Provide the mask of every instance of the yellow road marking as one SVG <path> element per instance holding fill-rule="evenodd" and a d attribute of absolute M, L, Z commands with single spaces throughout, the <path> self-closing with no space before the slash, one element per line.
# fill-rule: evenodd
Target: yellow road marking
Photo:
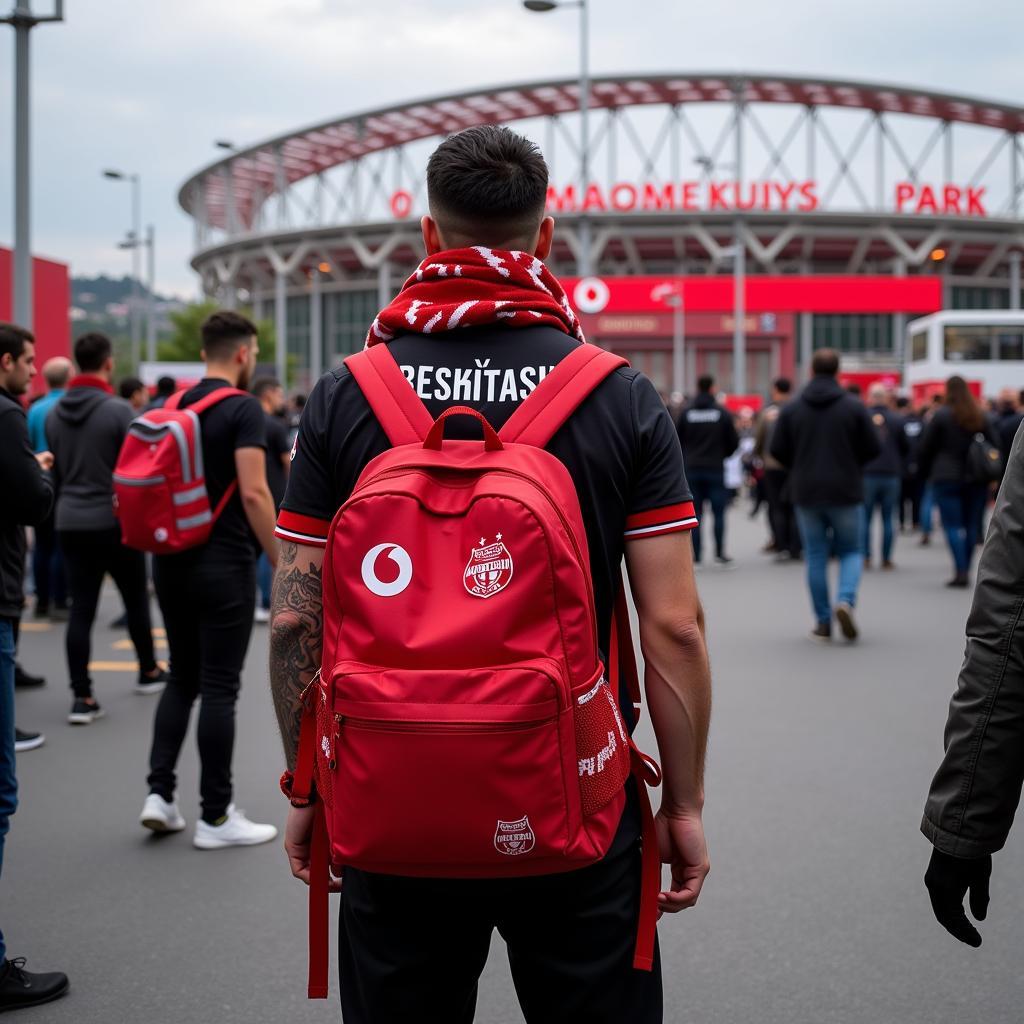
<path fill-rule="evenodd" d="M 90 671 L 139 672 L 139 664 L 135 661 L 131 662 L 119 661 L 95 661 L 89 663 L 88 668 Z"/>
<path fill-rule="evenodd" d="M 123 639 L 112 643 L 112 649 L 120 651 L 125 650 L 134 650 L 134 645 L 130 639 Z M 154 639 L 154 648 L 158 650 L 166 650 L 168 647 L 166 640 L 156 637 Z"/>
<path fill-rule="evenodd" d="M 53 624 L 48 622 L 22 622 L 19 629 L 23 632 L 36 633 L 40 633 L 49 631 L 53 628 Z"/>

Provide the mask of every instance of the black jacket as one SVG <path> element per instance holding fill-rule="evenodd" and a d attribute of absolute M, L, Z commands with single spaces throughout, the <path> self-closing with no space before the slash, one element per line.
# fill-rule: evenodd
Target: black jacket
<path fill-rule="evenodd" d="M 907 447 L 904 470 L 905 477 L 912 479 L 917 478 L 919 474 L 918 457 L 921 441 L 925 427 L 925 423 L 922 417 L 916 413 L 909 413 L 902 418 L 902 430 Z"/>
<path fill-rule="evenodd" d="M 0 505 L 0 618 L 19 618 L 23 602 L 23 582 L 25 558 L 25 525 L 37 525 L 48 516 L 53 500 L 53 488 L 48 475 L 39 468 L 30 444 L 25 413 L 21 406 L 7 391 L 0 389 L 0 484 L 4 497 Z"/>
<path fill-rule="evenodd" d="M 113 510 L 112 474 L 121 446 L 134 413 L 128 403 L 97 387 L 77 386 L 73 380 L 69 389 L 49 413 L 45 427 L 55 460 L 54 470 L 57 493 L 55 524 L 58 530 L 89 531 L 112 529 L 118 524 Z"/>
<path fill-rule="evenodd" d="M 994 428 L 1003 462 L 1004 467 L 1008 464 L 1010 452 L 1018 429 L 1024 418 L 1024 413 L 1017 411 L 1003 412 L 995 421 Z"/>
<path fill-rule="evenodd" d="M 737 450 L 739 438 L 730 413 L 709 394 L 700 393 L 684 407 L 677 424 L 677 430 L 683 453 L 685 466 L 688 470 L 699 469 L 724 471 L 723 462 Z"/>
<path fill-rule="evenodd" d="M 984 417 L 980 431 L 969 431 L 957 423 L 950 408 L 945 406 L 938 408 L 925 428 L 918 454 L 919 471 L 922 478 L 936 482 L 953 482 L 962 483 L 967 480 L 967 455 L 976 433 L 981 433 L 995 446 L 998 442 L 989 420 Z"/>
<path fill-rule="evenodd" d="M 901 477 L 909 446 L 904 431 L 903 419 L 883 404 L 868 407 L 868 412 L 876 431 L 881 448 L 880 454 L 863 466 L 863 473 L 873 475 Z"/>
<path fill-rule="evenodd" d="M 1014 442 L 979 564 L 977 582 L 966 630 L 967 639 L 965 656 L 945 727 L 945 755 L 930 788 L 921 829 L 936 848 L 955 857 L 978 857 L 1001 849 L 1012 823 L 1024 780 L 1024 618 L 1022 611 L 1024 568 L 1024 432 Z"/>
<path fill-rule="evenodd" d="M 790 469 L 790 482 L 794 504 L 809 507 L 846 506 L 863 503 L 863 466 L 882 452 L 877 435 L 866 409 L 861 402 L 842 388 L 833 376 L 818 375 L 808 383 L 797 398 L 783 408 L 772 439 L 771 455 Z"/>

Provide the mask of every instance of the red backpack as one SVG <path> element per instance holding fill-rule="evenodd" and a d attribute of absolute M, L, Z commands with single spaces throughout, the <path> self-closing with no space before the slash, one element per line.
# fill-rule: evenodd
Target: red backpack
<path fill-rule="evenodd" d="M 323 560 L 323 668 L 307 690 L 292 798 L 306 798 L 315 779 L 318 800 L 312 852 L 310 997 L 327 997 L 327 863 L 393 875 L 466 878 L 507 878 L 565 872 L 594 864 L 605 856 L 619 826 L 630 771 L 637 773 L 644 814 L 642 898 L 634 967 L 651 969 L 661 864 L 646 786 L 660 782 L 658 766 L 635 750 L 618 708 L 619 645 L 627 644 L 632 696 L 640 701 L 624 594 L 620 592 L 608 673 L 600 659 L 587 539 L 576 490 L 565 466 L 542 447 L 596 386 L 626 361 L 593 345 L 582 345 L 558 364 L 497 433 L 477 411 L 457 405 L 433 421 L 383 344 L 345 360 L 393 447 L 368 463 L 332 523 Z M 445 421 L 458 414 L 479 419 L 484 441 L 445 441 Z"/>
<path fill-rule="evenodd" d="M 170 397 L 162 408 L 145 413 L 130 424 L 114 469 L 113 482 L 115 512 L 120 520 L 123 543 L 129 547 L 156 554 L 176 553 L 206 543 L 216 522 L 237 488 L 237 480 L 233 480 L 215 508 L 211 509 L 204 476 L 200 414 L 229 397 L 248 393 L 231 387 L 218 389 L 183 410 L 178 408 L 184 394 L 182 390 Z"/>

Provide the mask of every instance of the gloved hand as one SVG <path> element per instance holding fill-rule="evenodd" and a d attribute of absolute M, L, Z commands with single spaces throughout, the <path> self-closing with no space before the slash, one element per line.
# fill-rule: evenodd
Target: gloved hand
<path fill-rule="evenodd" d="M 982 944 L 982 938 L 965 913 L 963 903 L 965 893 L 970 892 L 969 903 L 972 915 L 980 922 L 985 919 L 989 902 L 989 883 L 992 867 L 991 855 L 975 858 L 957 858 L 933 849 L 931 859 L 924 878 L 935 917 L 956 939 L 975 948 Z"/>

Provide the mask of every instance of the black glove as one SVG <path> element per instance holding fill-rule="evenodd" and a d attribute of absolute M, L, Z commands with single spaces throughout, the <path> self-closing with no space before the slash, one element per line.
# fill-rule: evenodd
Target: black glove
<path fill-rule="evenodd" d="M 963 903 L 965 893 L 970 892 L 969 905 L 973 915 L 979 922 L 985 919 L 989 902 L 989 883 L 992 867 L 991 855 L 974 858 L 957 858 L 933 848 L 930 862 L 924 878 L 935 917 L 956 939 L 975 948 L 982 944 L 982 938 L 965 913 Z"/>

